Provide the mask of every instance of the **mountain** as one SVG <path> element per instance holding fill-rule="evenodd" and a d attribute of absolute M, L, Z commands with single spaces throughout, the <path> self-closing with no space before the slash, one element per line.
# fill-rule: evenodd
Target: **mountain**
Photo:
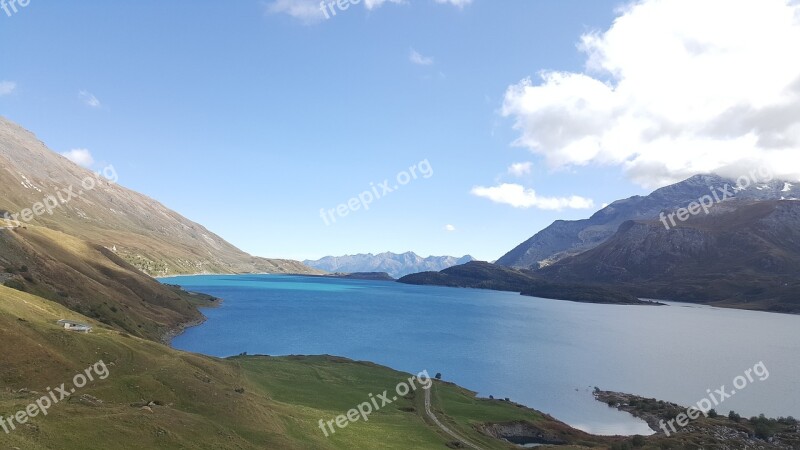
<path fill-rule="evenodd" d="M 398 254 L 388 252 L 375 255 L 371 254 L 361 254 L 337 257 L 329 256 L 315 261 L 307 260 L 302 263 L 310 267 L 331 272 L 353 273 L 358 272 L 385 272 L 395 278 L 400 278 L 408 274 L 429 271 L 439 271 L 457 265 L 464 264 L 475 259 L 469 255 L 458 258 L 447 256 L 432 256 L 423 258 L 412 252 Z"/>
<path fill-rule="evenodd" d="M 202 226 L 187 219 L 152 199 L 113 183 L 118 176 L 113 166 L 108 166 L 98 175 L 78 166 L 60 155 L 50 150 L 31 133 L 0 116 L 0 218 L 5 213 L 18 214 L 16 221 L 22 221 L 21 212 L 28 210 L 38 214 L 29 214 L 29 224 L 61 232 L 109 249 L 118 257 L 149 275 L 160 276 L 181 274 L 262 272 L 273 273 L 319 273 L 295 261 L 269 259 L 254 257 L 238 249 Z M 36 203 L 51 207 L 36 210 Z"/>
<path fill-rule="evenodd" d="M 386 272 L 356 272 L 354 273 L 334 273 L 330 274 L 322 275 L 322 277 L 326 277 L 348 279 L 362 280 L 381 281 L 396 281 L 396 279 L 392 277 Z"/>
<path fill-rule="evenodd" d="M 786 200 L 757 201 L 737 199 L 724 202 L 711 209 L 709 214 L 692 216 L 668 230 L 660 221 L 630 221 L 623 223 L 615 234 L 598 246 L 581 254 L 565 258 L 535 272 L 548 280 L 558 283 L 593 283 L 609 287 L 613 286 L 640 297 L 684 301 L 780 312 L 800 313 L 800 201 Z"/>
<path fill-rule="evenodd" d="M 585 220 L 556 222 L 502 258 L 495 267 L 470 265 L 455 267 L 436 274 L 420 274 L 402 278 L 401 282 L 517 291 L 540 297 L 585 301 L 619 302 L 627 296 L 649 299 L 662 299 L 777 312 L 800 313 L 800 205 L 798 188 L 791 182 L 776 180 L 733 189 L 736 181 L 714 175 L 698 175 L 643 197 L 638 196 L 616 202 Z M 694 206 L 695 214 L 682 210 L 704 196 L 716 201 L 705 210 Z"/>
<path fill-rule="evenodd" d="M 398 281 L 405 284 L 420 285 L 430 285 L 484 289 L 518 292 L 526 296 L 590 303 L 621 304 L 644 304 L 651 305 L 655 303 L 640 300 L 634 296 L 613 288 L 584 283 L 559 283 L 548 280 L 532 271 L 508 268 L 485 262 L 473 261 L 466 264 L 452 267 L 439 272 L 426 272 L 407 275 Z"/>
<path fill-rule="evenodd" d="M 190 221 L 153 200 L 123 187 L 78 166 L 48 149 L 30 133 L 0 117 L 0 215 L 11 219 L 0 219 L 0 283 L 53 301 L 131 335 L 158 340 L 174 330 L 204 320 L 197 306 L 210 306 L 208 301 L 162 284 L 148 276 L 205 272 L 232 273 L 236 272 L 321 273 L 294 261 L 270 260 L 251 256 L 232 246 L 200 225 Z"/>
<path fill-rule="evenodd" d="M 622 223 L 631 220 L 652 220 L 658 218 L 661 212 L 669 212 L 685 207 L 701 198 L 715 193 L 720 198 L 724 197 L 748 200 L 775 200 L 800 198 L 800 184 L 779 180 L 764 182 L 754 181 L 759 177 L 753 174 L 741 180 L 742 189 L 738 189 L 736 180 L 712 174 L 694 176 L 684 181 L 661 188 L 646 196 L 635 196 L 615 202 L 597 212 L 588 219 L 573 221 L 557 221 L 507 253 L 498 260 L 497 264 L 508 267 L 525 268 L 537 268 L 549 265 L 566 257 L 584 252 L 598 246 L 613 236 Z M 726 186 L 730 188 L 725 192 L 721 192 Z"/>

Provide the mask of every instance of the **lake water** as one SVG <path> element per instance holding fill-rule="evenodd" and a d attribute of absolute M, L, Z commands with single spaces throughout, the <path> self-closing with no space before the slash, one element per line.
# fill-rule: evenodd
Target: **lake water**
<path fill-rule="evenodd" d="M 716 408 L 721 414 L 733 410 L 747 417 L 761 413 L 771 416 L 800 416 L 800 316 L 784 315 L 678 304 L 659 307 L 596 305 L 532 298 L 504 292 L 405 285 L 397 283 L 269 275 L 175 277 L 161 280 L 225 299 L 220 308 L 203 310 L 209 320 L 174 339 L 172 345 L 179 349 L 222 357 L 242 353 L 275 355 L 304 354 L 328 354 L 375 362 L 406 372 L 441 372 L 444 378 L 488 397 L 507 398 L 547 413 L 575 427 L 598 434 L 652 434 L 645 423 L 594 400 L 592 393 L 593 386 L 676 402 L 689 407 L 725 384 L 728 393 L 735 378 L 762 361 L 770 373 L 765 381 L 755 380 Z"/>

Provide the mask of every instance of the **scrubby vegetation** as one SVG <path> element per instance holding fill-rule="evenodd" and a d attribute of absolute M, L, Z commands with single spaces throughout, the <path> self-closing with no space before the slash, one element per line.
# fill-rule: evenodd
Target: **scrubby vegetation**
<path fill-rule="evenodd" d="M 708 448 L 800 448 L 800 435 L 797 422 L 793 417 L 773 419 L 766 418 L 763 414 L 748 420 L 741 418 L 739 414 L 732 411 L 726 416 L 722 416 L 713 410 L 708 412 L 708 417 L 701 416 L 669 437 L 659 428 L 661 421 L 667 423 L 686 411 L 686 407 L 654 399 L 643 398 L 633 395 L 596 389 L 594 393 L 596 398 L 610 406 L 629 413 L 644 420 L 658 434 L 645 440 L 636 439 L 636 443 L 648 448 L 682 449 L 687 448 L 697 449 Z M 615 448 L 623 449 L 637 448 L 632 440 L 617 443 Z"/>
<path fill-rule="evenodd" d="M 4 282 L 4 286 L 20 291 L 26 291 L 25 286 L 23 282 L 17 279 L 10 279 Z"/>

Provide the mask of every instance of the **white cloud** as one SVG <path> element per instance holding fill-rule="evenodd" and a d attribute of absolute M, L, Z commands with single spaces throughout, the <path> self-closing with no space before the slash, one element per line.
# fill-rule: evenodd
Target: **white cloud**
<path fill-rule="evenodd" d="M 422 55 L 415 50 L 411 48 L 409 59 L 413 64 L 420 65 L 430 65 L 434 63 L 434 59 L 431 57 L 426 57 Z"/>
<path fill-rule="evenodd" d="M 533 189 L 526 189 L 522 186 L 518 184 L 502 184 L 494 187 L 483 187 L 479 186 L 472 189 L 471 193 L 476 196 L 486 198 L 496 203 L 506 204 L 518 208 L 529 208 L 533 207 L 545 210 L 580 209 L 588 209 L 594 206 L 593 200 L 577 196 L 565 197 L 539 197 Z"/>
<path fill-rule="evenodd" d="M 451 224 L 447 224 L 446 226 L 445 224 L 444 230 L 448 232 L 452 232 L 456 231 L 456 230 L 455 226 Z"/>
<path fill-rule="evenodd" d="M 86 168 L 90 168 L 94 162 L 94 160 L 89 150 L 87 149 L 73 149 L 69 151 L 60 154 L 65 157 L 74 163 Z"/>
<path fill-rule="evenodd" d="M 83 103 L 93 108 L 98 108 L 101 106 L 101 102 L 97 98 L 96 96 L 85 90 L 81 90 L 79 93 L 79 96 Z"/>
<path fill-rule="evenodd" d="M 385 3 L 390 3 L 401 4 L 406 2 L 403 0 L 364 0 L 364 4 L 367 9 L 373 9 L 378 7 Z"/>
<path fill-rule="evenodd" d="M 284 13 L 305 22 L 310 23 L 317 22 L 324 19 L 325 15 L 318 2 L 311 0 L 276 0 L 267 4 L 265 8 L 267 13 L 274 14 Z"/>
<path fill-rule="evenodd" d="M 620 15 L 606 32 L 584 34 L 579 47 L 587 58 L 585 73 L 544 71 L 540 81 L 525 80 L 507 89 L 502 114 L 513 118 L 520 135 L 515 143 L 543 156 L 552 168 L 597 164 L 623 167 L 633 180 L 646 187 L 661 186 L 705 171 L 737 176 L 746 167 L 762 166 L 783 177 L 800 179 L 800 57 L 800 2 L 781 0 L 708 0 L 698 1 L 642 0 L 620 9 Z"/>
<path fill-rule="evenodd" d="M 437 2 L 435 3 L 444 4 L 450 4 L 458 7 L 461 8 L 472 3 L 472 0 L 434 0 Z"/>
<path fill-rule="evenodd" d="M 533 165 L 532 162 L 523 162 L 521 163 L 513 163 L 508 169 L 508 173 L 515 176 L 520 177 L 531 173 Z"/>
<path fill-rule="evenodd" d="M 342 2 L 343 5 L 347 5 L 345 10 L 341 9 L 335 0 L 326 0 L 322 4 L 320 0 L 275 0 L 266 4 L 266 12 L 272 14 L 287 14 L 306 23 L 310 24 L 319 22 L 325 19 L 330 19 L 355 7 L 358 3 L 352 1 Z M 363 0 L 364 7 L 369 10 L 376 8 L 387 2 L 400 4 L 405 2 L 402 0 Z"/>
<path fill-rule="evenodd" d="M 324 0 L 324 5 L 329 5 L 327 14 L 323 11 L 325 6 L 321 6 L 320 0 L 271 0 L 265 7 L 267 13 L 274 14 L 280 13 L 289 15 L 309 24 L 319 22 L 327 18 L 331 18 L 344 12 L 338 5 L 337 0 Z M 342 3 L 348 10 L 363 2 L 364 7 L 368 10 L 373 10 L 387 3 L 398 4 L 407 4 L 408 0 L 343 0 Z M 472 0 L 434 0 L 440 4 L 449 4 L 462 8 L 466 5 L 471 3 Z"/>
<path fill-rule="evenodd" d="M 12 93 L 16 88 L 16 83 L 9 81 L 0 81 L 0 96 L 8 95 Z"/>

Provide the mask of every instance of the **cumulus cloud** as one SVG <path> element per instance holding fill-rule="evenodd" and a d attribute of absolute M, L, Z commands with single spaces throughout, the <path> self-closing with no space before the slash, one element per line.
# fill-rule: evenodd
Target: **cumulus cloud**
<path fill-rule="evenodd" d="M 85 90 L 81 90 L 79 93 L 79 97 L 84 104 L 93 108 L 98 108 L 101 106 L 101 102 L 97 98 L 96 96 Z"/>
<path fill-rule="evenodd" d="M 446 226 L 445 224 L 444 230 L 448 232 L 452 232 L 456 231 L 456 230 L 455 226 L 451 224 L 447 224 Z"/>
<path fill-rule="evenodd" d="M 0 96 L 8 95 L 12 93 L 16 88 L 16 83 L 9 81 L 0 81 Z"/>
<path fill-rule="evenodd" d="M 496 203 L 511 205 L 516 208 L 529 208 L 533 207 L 545 210 L 582 209 L 588 209 L 594 206 L 593 200 L 578 196 L 564 197 L 544 197 L 540 196 L 532 189 L 525 189 L 522 185 L 505 183 L 492 187 L 485 187 L 479 186 L 472 189 L 471 193 L 476 196 L 486 198 Z"/>
<path fill-rule="evenodd" d="M 738 175 L 760 165 L 783 177 L 800 179 L 800 57 L 800 3 L 793 0 L 705 0 L 701 1 L 640 0 L 621 9 L 611 28 L 583 35 L 578 48 L 586 55 L 586 68 L 582 73 L 543 71 L 539 80 L 526 79 L 506 90 L 502 113 L 513 119 L 519 134 L 516 144 L 544 157 L 551 168 L 590 165 L 621 166 L 635 182 L 651 188 L 678 181 L 694 174 L 715 171 L 724 175 Z"/>
<path fill-rule="evenodd" d="M 434 63 L 434 59 L 431 57 L 425 57 L 415 50 L 411 48 L 409 59 L 413 64 L 420 65 L 430 65 Z"/>
<path fill-rule="evenodd" d="M 520 177 L 531 173 L 533 165 L 531 162 L 523 162 L 521 163 L 513 163 L 508 169 L 508 173 L 515 176 Z"/>
<path fill-rule="evenodd" d="M 74 163 L 81 166 L 86 168 L 90 168 L 94 164 L 94 160 L 89 150 L 87 149 L 74 149 L 60 154 L 65 157 Z"/>
<path fill-rule="evenodd" d="M 366 8 L 371 10 L 372 9 L 376 8 L 384 4 L 385 3 L 390 3 L 401 4 L 406 2 L 403 0 L 364 0 L 364 4 Z"/>

